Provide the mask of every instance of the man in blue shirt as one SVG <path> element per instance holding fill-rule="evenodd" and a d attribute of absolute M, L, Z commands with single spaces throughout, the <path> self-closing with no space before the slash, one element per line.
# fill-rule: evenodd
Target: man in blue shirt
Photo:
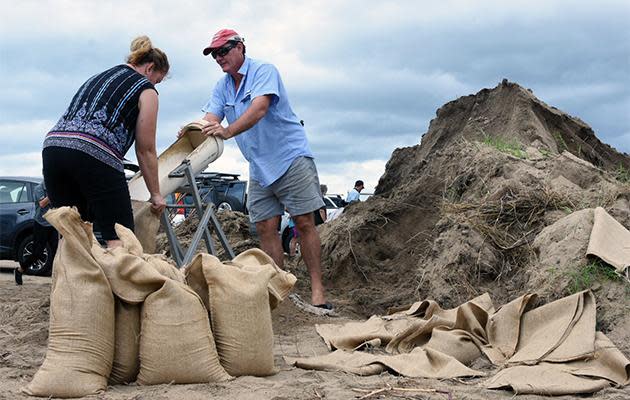
<path fill-rule="evenodd" d="M 293 217 L 301 239 L 301 251 L 311 279 L 311 301 L 314 306 L 329 309 L 333 307 L 326 301 L 321 269 L 321 245 L 319 236 L 314 224 L 313 212 L 323 205 L 317 172 L 303 126 L 291 108 L 285 89 L 277 69 L 271 64 L 246 57 L 244 39 L 232 29 L 222 29 L 214 35 L 209 46 L 202 51 L 204 55 L 211 55 L 226 74 L 217 83 L 209 100 L 202 110 L 206 113 L 204 119 L 211 123 L 203 129 L 204 134 L 229 139 L 234 137 L 242 153 L 249 163 L 249 181 L 248 210 L 260 237 L 262 249 L 272 257 L 278 266 L 283 267 L 284 254 L 277 228 L 285 207 Z M 229 125 L 225 127 L 220 124 L 225 117 Z"/>
<path fill-rule="evenodd" d="M 350 190 L 347 195 L 346 200 L 347 203 L 357 202 L 360 201 L 360 193 L 364 188 L 364 184 L 362 180 L 357 180 L 353 189 Z"/>

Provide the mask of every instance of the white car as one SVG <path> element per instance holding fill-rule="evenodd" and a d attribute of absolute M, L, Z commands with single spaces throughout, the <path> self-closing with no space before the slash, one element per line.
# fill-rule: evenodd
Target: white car
<path fill-rule="evenodd" d="M 338 217 L 343 213 L 344 207 L 344 202 L 339 195 L 334 196 L 324 196 L 323 200 L 325 202 L 327 218 L 326 222 L 334 219 Z"/>

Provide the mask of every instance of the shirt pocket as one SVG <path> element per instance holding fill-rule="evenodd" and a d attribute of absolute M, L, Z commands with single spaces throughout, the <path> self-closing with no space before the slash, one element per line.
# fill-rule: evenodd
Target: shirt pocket
<path fill-rule="evenodd" d="M 234 122 L 237 118 L 236 117 L 236 113 L 235 106 L 232 104 L 228 104 L 224 105 L 223 110 L 225 116 L 227 120 L 230 124 Z"/>

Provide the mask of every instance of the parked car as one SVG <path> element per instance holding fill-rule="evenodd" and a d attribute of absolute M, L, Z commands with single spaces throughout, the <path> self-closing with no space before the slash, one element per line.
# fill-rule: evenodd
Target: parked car
<path fill-rule="evenodd" d="M 201 172 L 196 178 L 201 197 L 211 201 L 217 206 L 217 211 L 221 211 L 226 210 L 247 213 L 247 209 L 246 205 L 247 199 L 247 182 L 239 179 L 239 174 L 233 174 L 210 172 Z"/>
<path fill-rule="evenodd" d="M 327 221 L 331 221 L 341 215 L 344 209 L 347 204 L 340 195 L 328 195 L 323 197 L 326 207 Z"/>
<path fill-rule="evenodd" d="M 57 233 L 53 227 L 45 227 L 48 232 L 48 240 L 42 256 L 30 265 L 26 265 L 25 258 L 31 254 L 33 246 L 33 228 L 35 212 L 35 200 L 33 196 L 33 190 L 35 186 L 42 182 L 42 178 L 26 177 L 0 177 L 0 259 L 18 261 L 28 274 L 37 275 L 50 275 L 54 256 L 56 251 L 56 242 Z"/>
<path fill-rule="evenodd" d="M 213 203 L 216 207 L 217 211 L 220 212 L 225 210 L 236 211 L 247 213 L 246 200 L 247 202 L 247 182 L 239 179 L 239 174 L 232 174 L 212 172 L 203 172 L 196 176 L 196 181 L 202 201 Z M 189 205 L 193 204 L 192 195 L 189 188 L 186 184 L 179 191 L 187 194 L 184 196 L 177 196 L 178 203 Z"/>

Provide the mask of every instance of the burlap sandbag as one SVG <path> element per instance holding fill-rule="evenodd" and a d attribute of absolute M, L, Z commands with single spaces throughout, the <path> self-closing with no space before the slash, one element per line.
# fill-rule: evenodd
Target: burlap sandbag
<path fill-rule="evenodd" d="M 194 291 L 183 284 L 172 280 L 166 280 L 161 289 L 147 297 L 142 306 L 142 334 L 140 340 L 140 371 L 136 382 L 145 385 L 175 383 L 197 383 L 226 381 L 231 378 L 220 364 L 206 310 L 201 300 Z"/>
<path fill-rule="evenodd" d="M 134 382 L 139 371 L 139 341 L 141 330 L 141 306 L 138 304 L 129 304 L 116 297 L 115 310 L 115 349 L 112 369 L 109 380 L 109 384 L 124 384 Z"/>
<path fill-rule="evenodd" d="M 596 207 L 594 214 L 594 222 L 588 245 L 587 254 L 594 255 L 598 257 L 615 268 L 618 273 L 623 273 L 630 265 L 630 231 L 606 212 L 602 207 Z"/>
<path fill-rule="evenodd" d="M 432 349 L 415 348 L 410 353 L 394 355 L 378 354 L 372 354 L 364 352 L 351 352 L 339 350 L 320 356 L 301 358 L 284 357 L 287 364 L 296 366 L 300 368 L 307 369 L 337 372 L 346 372 L 361 375 L 380 374 L 383 370 L 388 369 L 404 376 L 418 378 L 429 378 L 446 379 L 471 376 L 481 376 L 485 373 L 467 367 L 452 357 Z"/>
<path fill-rule="evenodd" d="M 212 327 L 221 363 L 229 374 L 235 376 L 247 375 L 266 376 L 275 373 L 273 358 L 273 333 L 268 289 L 269 281 L 277 272 L 272 266 L 258 268 L 254 271 L 222 263 L 216 257 L 206 254 L 200 254 L 195 257 L 189 269 L 193 273 L 197 273 L 201 269 L 207 284 L 209 297 L 208 301 Z"/>
<path fill-rule="evenodd" d="M 254 248 L 244 251 L 237 256 L 231 261 L 236 265 L 240 265 L 249 270 L 254 271 L 271 267 L 277 272 L 271 279 L 268 286 L 269 294 L 270 306 L 272 310 L 276 308 L 280 302 L 284 301 L 289 295 L 297 280 L 295 276 L 289 272 L 283 270 L 274 262 L 272 258 L 259 248 Z"/>
<path fill-rule="evenodd" d="M 47 397 L 81 397 L 102 392 L 106 389 L 114 355 L 114 300 L 110 286 L 100 266 L 93 257 L 91 251 L 93 236 L 91 224 L 84 223 L 76 210 L 68 207 L 63 207 L 46 212 L 46 218 L 63 237 L 54 260 L 54 270 L 51 293 L 48 350 L 43 364 L 24 391 L 31 395 Z"/>
<path fill-rule="evenodd" d="M 141 244 L 144 251 L 144 253 L 154 253 L 156 249 L 156 239 L 160 224 L 160 217 L 155 214 L 151 211 L 151 203 L 146 201 L 132 200 L 132 206 L 134 222 L 134 231 L 137 238 Z"/>
<path fill-rule="evenodd" d="M 120 225 L 116 225 L 116 232 L 123 243 L 122 247 L 111 249 L 94 248 L 93 250 L 99 263 L 104 267 L 114 293 L 127 303 L 137 304 L 142 307 L 141 318 L 141 332 L 138 348 L 140 368 L 137 378 L 138 383 L 144 384 L 177 383 L 201 383 L 225 381 L 231 378 L 220 365 L 206 310 L 200 298 L 183 283 L 183 277 L 177 269 L 159 256 L 141 254 L 142 249 L 137 239 L 130 230 Z M 117 344 L 124 342 L 128 338 L 117 338 Z"/>

